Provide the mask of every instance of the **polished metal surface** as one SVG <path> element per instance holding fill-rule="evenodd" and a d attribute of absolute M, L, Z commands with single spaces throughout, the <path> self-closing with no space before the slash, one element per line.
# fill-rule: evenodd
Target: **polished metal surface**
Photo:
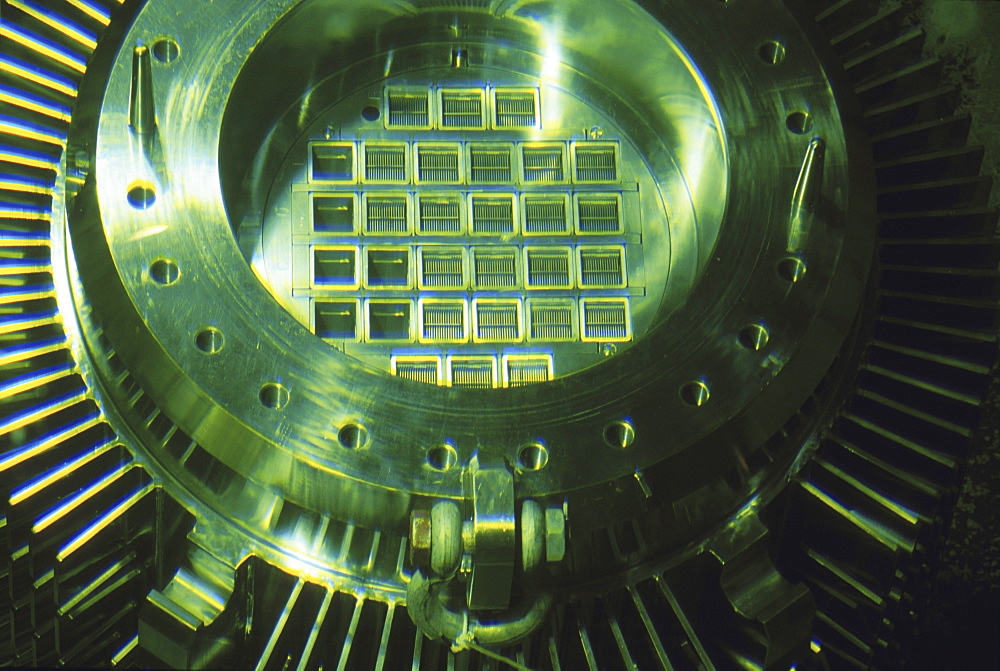
<path fill-rule="evenodd" d="M 118 480 L 129 484 L 107 514 L 65 540 L 10 545 L 35 567 L 51 549 L 60 568 L 30 573 L 36 591 L 72 575 L 115 521 L 149 518 L 151 531 L 127 526 L 127 538 L 154 537 L 155 570 L 133 603 L 137 633 L 118 646 L 113 659 L 185 668 L 248 663 L 349 668 L 438 668 L 437 656 L 530 668 L 541 654 L 553 668 L 673 667 L 680 655 L 704 669 L 723 658 L 744 668 L 787 668 L 818 655 L 814 596 L 775 559 L 773 520 L 815 455 L 866 336 L 864 303 L 875 247 L 876 175 L 859 103 L 816 28 L 775 0 L 710 3 L 608 0 L 220 0 L 183 11 L 171 0 L 120 7 L 115 19 L 82 0 L 71 5 L 102 25 L 101 47 L 89 61 L 60 60 L 84 76 L 50 191 L 51 312 L 0 323 L 0 332 L 57 325 L 81 388 L 39 410 L 19 406 L 3 426 L 12 431 L 85 400 L 88 409 L 59 432 L 106 432 L 91 451 L 28 478 L 8 499 L 18 505 L 65 474 L 124 455 L 118 464 L 30 524 L 11 523 L 10 538 L 40 533 Z M 127 585 L 138 548 L 77 589 L 58 614 L 92 603 L 105 584 Z M 702 617 L 738 634 L 703 645 L 688 610 L 700 579 L 714 584 Z M 0 472 L 15 472 L 50 447 L 33 433 L 0 454 Z M 4 399 L 65 374 L 56 365 L 0 387 Z M 10 3 L 63 36 L 80 32 L 41 5 Z M 576 626 L 584 663 L 559 650 L 553 631 Z M 15 51 L 2 70 L 50 88 L 59 83 L 20 65 Z M 850 517 L 850 511 L 809 481 L 797 486 Z M 612 632 L 604 643 L 587 637 L 595 616 Z M 879 539 L 878 522 L 853 521 Z M 649 659 L 631 658 L 637 635 Z"/>

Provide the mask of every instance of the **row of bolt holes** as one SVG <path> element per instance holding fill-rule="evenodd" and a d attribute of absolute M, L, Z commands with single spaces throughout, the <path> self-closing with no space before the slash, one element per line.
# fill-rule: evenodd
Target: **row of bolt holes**
<path fill-rule="evenodd" d="M 516 465 L 523 471 L 539 471 L 548 463 L 548 449 L 541 443 L 533 442 L 520 446 Z M 440 472 L 450 471 L 458 462 L 458 453 L 451 443 L 443 443 L 429 448 L 425 459 L 429 467 Z M 623 420 L 610 423 L 603 432 L 604 440 L 609 446 L 622 449 L 630 447 L 635 439 L 635 430 L 630 422 Z M 278 383 L 267 383 L 259 390 L 259 400 L 266 408 L 279 411 L 288 404 L 290 397 L 289 389 Z M 744 348 L 755 351 L 763 349 L 769 341 L 769 331 L 764 325 L 757 323 L 742 328 L 737 339 Z M 348 423 L 339 430 L 337 438 L 341 446 L 347 449 L 360 449 L 366 447 L 369 441 L 368 431 L 358 424 Z M 682 385 L 679 396 L 688 406 L 701 407 L 710 399 L 710 388 L 706 380 L 697 380 Z M 135 209 L 148 209 L 155 201 L 155 188 L 150 182 L 137 181 L 128 188 L 127 200 Z M 176 283 L 180 275 L 177 263 L 168 259 L 159 259 L 150 264 L 149 275 L 156 283 L 166 286 Z M 205 354 L 218 354 L 224 346 L 224 335 L 215 327 L 206 327 L 195 335 L 195 345 Z M 806 264 L 800 257 L 790 257 L 781 260 L 778 265 L 778 274 L 788 282 L 795 283 L 805 274 Z M 178 43 L 169 37 L 154 42 L 152 54 L 160 62 L 171 63 L 180 55 Z M 777 65 L 785 60 L 786 48 L 778 41 L 767 41 L 758 48 L 758 57 L 767 64 Z M 801 135 L 812 131 L 813 121 L 808 113 L 796 110 L 786 117 L 786 126 L 792 132 Z"/>

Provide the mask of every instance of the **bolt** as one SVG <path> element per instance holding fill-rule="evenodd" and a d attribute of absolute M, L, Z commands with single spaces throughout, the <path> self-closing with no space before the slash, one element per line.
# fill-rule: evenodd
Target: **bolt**
<path fill-rule="evenodd" d="M 414 565 L 426 564 L 430 558 L 431 541 L 432 535 L 431 520 L 429 512 L 425 510 L 415 510 L 411 512 L 410 527 L 410 560 Z"/>
<path fill-rule="evenodd" d="M 605 134 L 605 130 L 602 126 L 596 125 L 591 127 L 589 131 L 589 135 L 590 139 L 595 140 L 602 138 Z"/>

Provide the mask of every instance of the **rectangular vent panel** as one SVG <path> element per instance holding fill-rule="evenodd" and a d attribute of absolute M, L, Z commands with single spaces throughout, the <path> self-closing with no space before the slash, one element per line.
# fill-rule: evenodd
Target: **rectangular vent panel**
<path fill-rule="evenodd" d="M 388 127 L 419 129 L 427 129 L 431 127 L 430 119 L 429 90 L 411 90 L 389 89 L 387 95 L 388 110 L 387 123 Z"/>
<path fill-rule="evenodd" d="M 452 301 L 448 300 L 422 300 L 421 305 L 421 328 L 420 341 L 425 342 L 464 342 L 468 339 L 467 316 L 468 312 L 465 301 L 461 300 Z"/>
<path fill-rule="evenodd" d="M 313 194 L 313 230 L 317 233 L 323 233 L 356 234 L 355 213 L 355 201 L 353 195 L 337 195 Z"/>
<path fill-rule="evenodd" d="M 564 146 L 559 143 L 538 143 L 522 145 L 522 173 L 524 182 L 537 184 L 560 183 L 565 180 L 565 171 Z"/>
<path fill-rule="evenodd" d="M 392 357 L 392 371 L 394 375 L 406 379 L 427 384 L 438 385 L 440 380 L 441 358 L 435 357 L 408 355 L 397 355 Z"/>
<path fill-rule="evenodd" d="M 408 198 L 404 195 L 380 195 L 366 197 L 366 210 L 365 233 L 369 235 L 404 235 L 409 232 L 408 215 Z"/>
<path fill-rule="evenodd" d="M 596 195 L 582 195 L 577 197 L 577 225 L 579 234 L 583 235 L 618 234 L 623 231 L 620 200 L 618 196 L 613 194 L 605 195 Z"/>
<path fill-rule="evenodd" d="M 494 125 L 497 129 L 516 128 L 534 128 L 538 126 L 538 98 L 536 89 L 498 89 L 494 92 L 495 98 L 494 112 L 495 110 Z"/>
<path fill-rule="evenodd" d="M 505 386 L 516 387 L 553 380 L 553 360 L 551 355 L 509 355 L 505 361 Z"/>
<path fill-rule="evenodd" d="M 569 233 L 569 223 L 567 203 L 567 197 L 563 195 L 549 195 L 524 195 L 523 222 L 523 231 L 525 235 L 562 235 Z"/>
<path fill-rule="evenodd" d="M 474 144 L 469 144 L 470 180 L 475 183 L 486 184 L 513 184 L 512 157 L 512 146 L 504 144 Z"/>
<path fill-rule="evenodd" d="M 317 182 L 350 183 L 355 181 L 355 148 L 353 143 L 313 144 L 311 148 L 311 173 L 312 181 Z"/>
<path fill-rule="evenodd" d="M 582 340 L 587 341 L 625 341 L 630 339 L 631 333 L 629 318 L 628 299 L 584 299 L 582 306 Z"/>
<path fill-rule="evenodd" d="M 366 310 L 367 324 L 366 332 L 368 340 L 377 342 L 386 341 L 409 341 L 413 340 L 412 319 L 412 304 L 408 301 L 368 301 Z"/>
<path fill-rule="evenodd" d="M 526 286 L 530 289 L 565 289 L 572 288 L 571 252 L 570 248 L 554 247 L 528 247 L 526 251 Z"/>
<path fill-rule="evenodd" d="M 605 289 L 624 288 L 626 283 L 623 247 L 584 247 L 579 250 L 580 258 L 580 286 L 584 288 Z"/>
<path fill-rule="evenodd" d="M 494 357 L 452 357 L 449 362 L 449 375 L 452 385 L 461 387 L 480 388 L 497 388 L 497 363 Z"/>
<path fill-rule="evenodd" d="M 461 180 L 461 154 L 459 145 L 418 144 L 416 149 L 417 163 L 417 179 L 420 183 L 431 184 L 458 184 Z"/>
<path fill-rule="evenodd" d="M 483 235 L 509 235 L 515 233 L 514 200 L 514 195 L 473 195 L 471 199 L 472 219 L 472 233 Z"/>
<path fill-rule="evenodd" d="M 514 289 L 519 287 L 517 267 L 518 263 L 518 251 L 514 248 L 495 248 L 475 247 L 473 250 L 474 276 L 476 288 L 483 289 Z"/>
<path fill-rule="evenodd" d="M 419 195 L 419 233 L 431 235 L 455 235 L 463 233 L 462 216 L 462 197 L 458 194 L 443 194 L 439 195 Z"/>
<path fill-rule="evenodd" d="M 575 145 L 574 151 L 575 161 L 575 173 L 576 181 L 580 183 L 613 183 L 618 181 L 617 152 L 617 145 L 612 143 L 585 143 Z"/>
<path fill-rule="evenodd" d="M 467 284 L 465 270 L 465 264 L 464 249 L 455 247 L 424 247 L 419 250 L 420 262 L 420 289 L 464 289 Z"/>
<path fill-rule="evenodd" d="M 385 144 L 372 144 L 365 144 L 364 152 L 365 160 L 365 180 L 370 183 L 381 183 L 404 184 L 408 182 L 407 167 L 407 145 L 403 143 Z"/>
<path fill-rule="evenodd" d="M 410 269 L 409 248 L 401 249 L 369 249 L 365 250 L 366 260 L 366 270 L 365 287 L 373 289 L 384 289 L 388 288 L 405 289 L 412 287 Z"/>
<path fill-rule="evenodd" d="M 520 302 L 515 299 L 480 299 L 475 302 L 474 310 L 475 318 L 475 341 L 480 342 L 517 342 L 521 340 L 521 319 Z"/>
<path fill-rule="evenodd" d="M 575 326 L 577 306 L 573 299 L 553 299 L 551 300 L 531 300 L 528 304 L 528 335 L 531 340 L 555 342 L 561 342 L 572 341 L 576 339 L 576 331 Z"/>
<path fill-rule="evenodd" d="M 341 247 L 339 248 L 315 248 L 314 253 L 314 285 L 330 288 L 349 289 L 358 288 L 359 284 L 358 262 L 357 258 L 358 252 L 357 248 L 349 247 Z"/>
<path fill-rule="evenodd" d="M 485 96 L 483 91 L 474 89 L 466 90 L 450 90 L 446 89 L 441 91 L 440 99 L 441 105 L 441 127 L 456 130 L 485 130 L 486 124 L 485 105 L 484 104 Z"/>

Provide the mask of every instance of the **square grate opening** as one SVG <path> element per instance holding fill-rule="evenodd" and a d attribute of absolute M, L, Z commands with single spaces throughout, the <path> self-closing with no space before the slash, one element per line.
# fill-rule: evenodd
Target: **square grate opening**
<path fill-rule="evenodd" d="M 459 145 L 441 145 L 417 144 L 416 154 L 417 158 L 417 178 L 419 182 L 429 184 L 458 184 L 461 180 L 461 154 Z"/>
<path fill-rule="evenodd" d="M 367 336 L 369 341 L 412 341 L 412 304 L 408 301 L 368 301 L 367 306 Z"/>
<path fill-rule="evenodd" d="M 424 195 L 419 196 L 419 234 L 452 234 L 457 235 L 463 233 L 462 216 L 462 196 L 458 194 Z"/>
<path fill-rule="evenodd" d="M 365 233 L 369 235 L 397 235 L 409 233 L 408 216 L 408 197 L 404 195 L 379 195 L 366 197 L 366 210 Z"/>
<path fill-rule="evenodd" d="M 559 247 L 528 247 L 526 251 L 526 284 L 528 289 L 567 289 L 573 286 L 572 278 L 571 249 Z"/>
<path fill-rule="evenodd" d="M 575 326 L 577 305 L 572 299 L 554 299 L 550 300 L 531 300 L 528 304 L 529 339 L 536 340 L 558 342 L 572 341 L 576 339 L 576 330 Z"/>
<path fill-rule="evenodd" d="M 574 145 L 576 181 L 582 183 L 612 183 L 618 181 L 617 153 L 617 145 L 610 143 L 589 143 Z"/>
<path fill-rule="evenodd" d="M 320 248 L 314 249 L 314 284 L 319 286 L 348 289 L 357 288 L 359 284 L 358 277 L 357 249 L 353 247 L 345 247 L 343 248 Z"/>
<path fill-rule="evenodd" d="M 523 218 L 523 231 L 525 235 L 560 235 L 569 233 L 569 223 L 567 201 L 567 197 L 563 195 L 525 195 L 524 199 Z"/>
<path fill-rule="evenodd" d="M 467 285 L 465 269 L 465 257 L 463 248 L 433 247 L 424 247 L 419 250 L 420 264 L 420 280 L 419 285 L 421 289 L 463 289 Z"/>
<path fill-rule="evenodd" d="M 626 287 L 626 281 L 624 263 L 624 247 L 583 247 L 579 249 L 580 259 L 580 286 L 584 288 L 605 289 L 622 288 Z"/>
<path fill-rule="evenodd" d="M 505 144 L 474 143 L 469 145 L 470 179 L 473 183 L 488 184 L 513 184 L 512 159 L 512 146 Z"/>
<path fill-rule="evenodd" d="M 395 288 L 406 289 L 412 286 L 410 267 L 409 249 L 369 249 L 365 250 L 366 262 L 366 270 L 365 283 L 366 287 L 376 289 Z"/>
<path fill-rule="evenodd" d="M 505 381 L 507 387 L 515 387 L 550 381 L 553 377 L 553 361 L 551 355 L 512 355 L 505 358 Z"/>
<path fill-rule="evenodd" d="M 314 333 L 323 339 L 358 341 L 358 306 L 357 301 L 337 301 L 335 302 L 317 302 L 314 306 Z"/>
<path fill-rule="evenodd" d="M 603 195 L 578 195 L 577 204 L 578 216 L 577 220 L 578 232 L 583 235 L 588 234 L 617 234 L 623 231 L 621 216 L 621 209 L 619 196 L 613 194 Z"/>
<path fill-rule="evenodd" d="M 522 145 L 522 176 L 525 183 L 543 184 L 548 183 L 562 183 L 565 179 L 565 169 L 564 148 L 561 143 L 539 143 Z"/>
<path fill-rule="evenodd" d="M 514 248 L 493 248 L 475 247 L 473 251 L 474 277 L 476 288 L 481 289 L 514 289 L 519 287 L 518 276 L 518 250 Z"/>
<path fill-rule="evenodd" d="M 627 299 L 584 299 L 582 307 L 583 341 L 624 341 L 630 339 L 629 312 Z"/>
<path fill-rule="evenodd" d="M 449 362 L 449 375 L 452 385 L 464 387 L 485 389 L 497 387 L 497 366 L 496 359 L 492 357 L 452 357 Z"/>
<path fill-rule="evenodd" d="M 318 233 L 331 233 L 356 234 L 355 215 L 355 201 L 353 195 L 335 195 L 313 194 L 313 230 Z"/>
<path fill-rule="evenodd" d="M 392 357 L 392 371 L 394 375 L 406 379 L 427 384 L 438 384 L 441 361 L 439 357 L 401 355 Z"/>
<path fill-rule="evenodd" d="M 440 97 L 441 113 L 441 127 L 456 130 L 483 130 L 486 126 L 484 91 L 475 89 L 465 90 L 450 90 L 446 89 L 441 91 Z"/>
<path fill-rule="evenodd" d="M 408 182 L 407 165 L 407 145 L 403 143 L 387 143 L 381 144 L 369 143 L 364 146 L 365 180 L 370 183 L 381 183 L 404 184 Z"/>
<path fill-rule="evenodd" d="M 474 310 L 475 318 L 475 341 L 480 342 L 517 342 L 521 340 L 521 317 L 520 302 L 515 299 L 480 299 L 475 302 Z"/>
<path fill-rule="evenodd" d="M 421 341 L 428 342 L 463 342 L 468 339 L 467 316 L 466 304 L 464 300 L 422 300 L 421 305 Z"/>
<path fill-rule="evenodd" d="M 507 235 L 515 233 L 514 200 L 514 195 L 473 195 L 471 199 L 472 221 L 472 233 L 483 235 Z"/>
<path fill-rule="evenodd" d="M 539 126 L 538 113 L 538 98 L 536 89 L 495 89 L 494 94 L 495 100 L 494 109 L 495 113 L 494 124 L 496 129 L 517 128 L 534 128 Z"/>
<path fill-rule="evenodd" d="M 312 180 L 316 182 L 326 182 L 349 183 L 355 181 L 355 148 L 353 143 L 320 144 L 312 144 L 311 159 L 311 166 Z"/>
<path fill-rule="evenodd" d="M 431 127 L 430 118 L 430 98 L 428 90 L 403 90 L 390 88 L 387 93 L 387 103 L 388 109 L 387 126 L 396 128 L 427 129 Z"/>

